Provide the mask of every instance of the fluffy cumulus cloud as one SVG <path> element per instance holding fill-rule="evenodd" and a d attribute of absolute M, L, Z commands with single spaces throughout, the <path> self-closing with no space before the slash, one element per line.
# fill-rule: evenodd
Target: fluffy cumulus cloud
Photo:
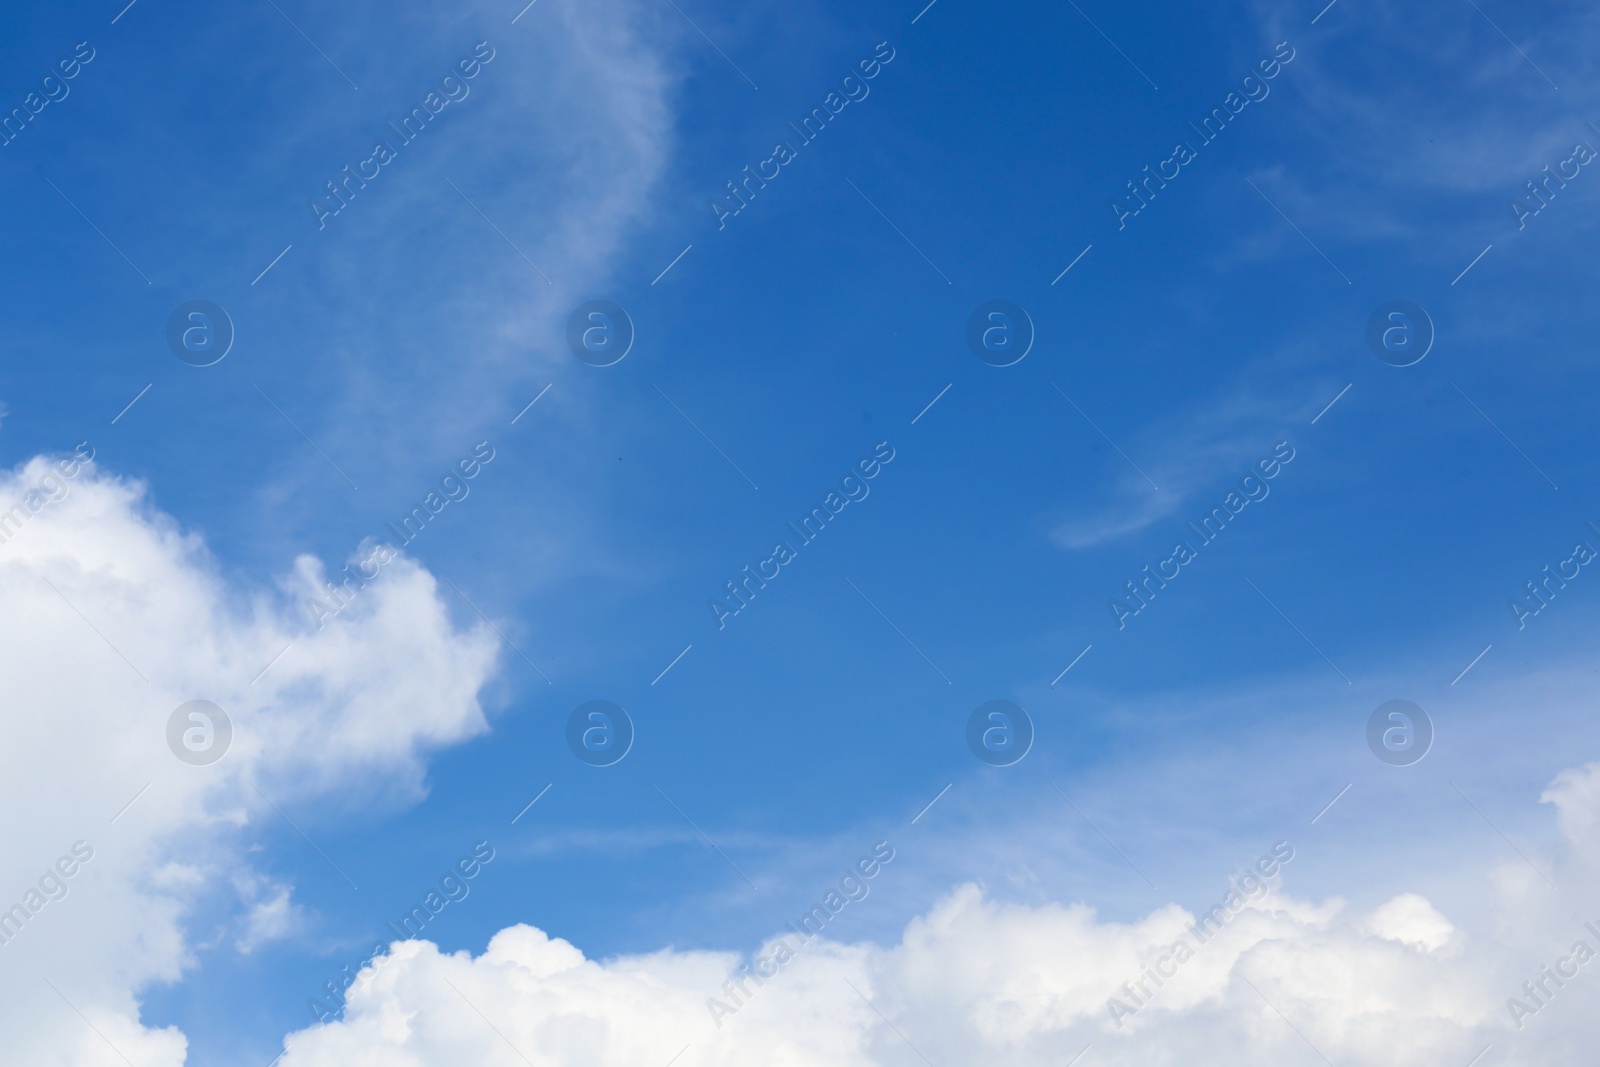
<path fill-rule="evenodd" d="M 1600 909 L 1580 887 L 1595 884 L 1600 764 L 1560 772 L 1542 794 L 1565 841 L 1551 868 L 1559 891 L 1519 858 L 1484 873 L 1485 905 L 1470 916 L 1451 915 L 1412 887 L 1396 884 L 1364 907 L 1296 894 L 1290 868 L 1257 860 L 1257 873 L 1235 875 L 1215 909 L 1196 913 L 1173 903 L 1121 922 L 1081 904 L 1001 901 L 974 884 L 955 887 L 886 946 L 782 933 L 750 954 L 672 949 L 598 961 L 526 924 L 500 931 L 481 955 L 445 954 L 426 940 L 397 943 L 362 973 L 339 1020 L 287 1035 L 282 1067 L 666 1064 L 713 1067 L 759 1062 L 783 1065 L 1062 1064 L 1092 1046 L 1085 1064 L 1217 1064 L 1264 1060 L 1349 1065 L 1464 1063 L 1488 1045 L 1504 1064 L 1566 1062 L 1584 1054 L 1584 1023 L 1600 1005 Z M 316 561 L 295 560 L 277 586 L 243 594 L 222 577 L 199 539 L 150 506 L 142 488 L 73 457 L 40 457 L 0 479 L 0 677 L 7 679 L 7 744 L 0 751 L 0 908 L 0 1013 L 11 1060 L 49 1067 L 183 1064 L 185 1036 L 141 1023 L 139 992 L 193 972 L 193 917 L 203 904 L 231 916 L 209 940 L 243 952 L 288 935 L 300 918 L 292 886 L 251 868 L 248 842 L 276 816 L 262 794 L 286 806 L 351 790 L 418 798 L 429 752 L 487 729 L 476 697 L 493 668 L 497 645 L 489 627 L 455 628 L 430 574 L 399 556 L 322 626 L 304 604 L 324 580 Z M 167 721 L 178 704 L 201 697 L 227 709 L 235 734 L 226 757 L 205 767 L 180 762 L 167 745 Z"/>
<path fill-rule="evenodd" d="M 279 827 L 264 794 L 285 807 L 341 789 L 417 797 L 428 752 L 488 728 L 476 696 L 495 664 L 497 640 L 486 625 L 457 629 L 428 572 L 401 556 L 338 615 L 320 628 L 305 605 L 319 567 L 305 560 L 290 568 L 280 587 L 243 592 L 222 577 L 200 539 L 149 505 L 143 486 L 107 475 L 85 460 L 79 455 L 39 457 L 0 479 L 0 678 L 5 679 L 5 739 L 0 759 L 0 919 L 0 1021 L 8 1062 L 65 1067 L 133 1062 L 145 1067 L 177 1066 L 186 1058 L 182 1034 L 141 1025 L 136 994 L 153 983 L 177 979 L 193 964 L 187 922 L 202 904 L 231 916 L 215 939 L 245 950 L 286 935 L 300 917 L 291 888 L 250 869 L 248 842 Z M 213 700 L 232 720 L 233 740 L 222 760 L 202 767 L 180 761 L 168 747 L 168 720 L 180 703 Z"/>
<path fill-rule="evenodd" d="M 1600 1002 L 1600 976 L 1585 965 L 1600 936 L 1581 924 L 1558 892 L 1532 901 L 1518 878 L 1492 871 L 1489 884 L 1501 886 L 1483 930 L 1464 930 L 1417 892 L 1403 892 L 1361 911 L 1340 900 L 1308 901 L 1288 891 L 1281 871 L 1259 881 L 1235 878 L 1219 908 L 1199 915 L 1170 904 L 1132 922 L 1105 921 L 1085 905 L 1003 903 L 965 884 L 909 923 L 897 945 L 843 944 L 786 932 L 750 955 L 672 950 L 600 961 L 527 925 L 500 931 L 481 956 L 441 954 L 430 942 L 401 942 L 364 972 L 351 989 L 344 1019 L 288 1036 L 283 1067 L 351 1065 L 625 1065 L 672 1062 L 688 1067 L 726 1067 L 755 1062 L 795 1067 L 886 1067 L 982 1063 L 1058 1067 L 1089 1049 L 1083 1063 L 1150 1066 L 1270 1062 L 1357 1065 L 1465 1064 L 1488 1046 L 1501 1064 L 1576 1062 L 1589 1040 L 1584 1027 Z M 1558 803 L 1597 815 L 1594 797 L 1569 788 Z M 1569 837 L 1573 870 L 1593 860 Z M 1586 781 L 1593 768 L 1562 775 L 1558 782 Z"/>
<path fill-rule="evenodd" d="M 1591 762 L 1581 767 L 1569 769 L 1559 773 L 1540 799 L 1555 806 L 1562 831 L 1569 839 L 1582 844 L 1584 854 L 1590 857 L 1600 858 L 1600 762 Z"/>

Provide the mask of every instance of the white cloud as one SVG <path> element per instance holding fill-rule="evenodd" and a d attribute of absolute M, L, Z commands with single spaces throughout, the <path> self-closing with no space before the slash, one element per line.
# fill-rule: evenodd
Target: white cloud
<path fill-rule="evenodd" d="M 289 803 L 347 788 L 420 796 L 428 752 L 486 729 L 476 696 L 493 666 L 497 641 L 489 629 L 454 630 L 429 574 L 401 558 L 320 631 L 302 605 L 319 568 L 302 560 L 277 589 L 242 598 L 222 580 L 199 539 L 150 507 L 140 487 L 85 468 L 0 547 L 0 677 L 7 679 L 8 744 L 0 755 L 0 803 L 13 815 L 0 829 L 0 903 L 22 900 L 80 839 L 94 851 L 0 951 L 0 997 L 11 1056 L 30 1065 L 181 1064 L 184 1036 L 140 1025 L 137 994 L 152 983 L 179 979 L 192 962 L 186 923 L 199 904 L 225 895 L 236 903 L 226 940 L 244 951 L 295 930 L 292 891 L 249 870 L 244 837 L 269 811 L 254 785 Z M 723 988 L 742 960 L 728 952 L 670 950 L 598 961 L 526 925 L 501 931 L 482 956 L 443 955 L 429 942 L 400 943 L 352 993 L 344 1021 L 290 1035 L 283 1067 L 359 1064 L 583 1064 L 664 1063 L 687 1044 L 681 1067 L 751 1063 L 895 1066 L 919 1062 L 907 1039 L 938 1063 L 1061 1064 L 1091 1043 L 1097 1064 L 1199 1064 L 1309 1055 L 1306 1040 L 1342 1067 L 1465 1061 L 1492 1040 L 1512 1063 L 1552 1062 L 1579 1047 L 1584 1014 L 1600 1008 L 1600 980 L 1575 979 L 1517 1031 L 1504 1001 L 1585 933 L 1527 865 L 1513 858 L 1491 872 L 1483 914 L 1451 917 L 1395 874 L 1391 897 L 1366 912 L 1278 888 L 1243 907 L 1160 987 L 1138 986 L 1196 919 L 1176 903 L 1118 922 L 1077 903 L 999 901 L 969 884 L 949 892 L 889 945 L 814 941 L 760 987 Z M 201 695 L 233 716 L 235 745 L 219 764 L 183 765 L 166 749 L 165 724 L 174 706 Z M 1544 791 L 1567 842 L 1561 872 L 1593 859 L 1600 764 L 1559 772 Z M 49 471 L 44 458 L 0 478 L 0 500 L 19 499 Z M 1139 990 L 1136 1013 L 1117 1026 L 1107 1006 L 1128 981 Z M 252 680 L 286 644 L 291 650 L 253 684 Z M 710 999 L 738 1010 L 714 1019 Z"/>
<path fill-rule="evenodd" d="M 140 1025 L 136 995 L 151 983 L 176 980 L 192 962 L 185 922 L 202 902 L 237 912 L 227 939 L 244 950 L 290 932 L 296 917 L 288 886 L 269 884 L 249 869 L 243 849 L 259 823 L 278 820 L 257 787 L 285 806 L 338 788 L 407 798 L 421 795 L 426 754 L 488 728 L 476 696 L 494 666 L 499 640 L 487 626 L 456 630 L 428 572 L 401 558 L 348 609 L 319 631 L 297 598 L 266 590 L 244 595 L 224 581 L 199 538 L 150 506 L 141 487 L 82 465 L 67 479 L 51 459 L 40 458 L 0 477 L 0 501 L 23 501 L 0 552 L 0 678 L 5 679 L 5 743 L 0 760 L 0 909 L 21 903 L 9 941 L 0 945 L 0 1001 L 9 1060 L 49 1067 L 131 1061 L 149 1067 L 180 1064 L 185 1040 L 174 1030 L 150 1031 Z M 218 703 L 233 721 L 233 744 L 222 760 L 205 767 L 181 763 L 166 746 L 167 719 L 179 704 L 198 697 Z M 258 682 L 251 681 L 286 644 L 291 648 Z M 55 500 L 26 495 L 41 484 Z"/>
<path fill-rule="evenodd" d="M 268 943 L 287 938 L 302 927 L 305 919 L 304 910 L 292 901 L 292 886 L 274 882 L 256 875 L 241 875 L 233 881 L 242 902 L 249 906 L 241 924 L 242 928 L 234 943 L 239 953 L 248 954 Z"/>
<path fill-rule="evenodd" d="M 502 930 L 481 956 L 441 954 L 430 942 L 403 942 L 366 972 L 351 991 L 344 1020 L 289 1035 L 282 1067 L 366 1064 L 607 1067 L 676 1060 L 683 1067 L 727 1067 L 756 1061 L 793 1067 L 994 1064 L 1058 1067 L 1092 1044 L 1094 1064 L 1201 1066 L 1247 1062 L 1319 1063 L 1318 1054 L 1343 1067 L 1463 1063 L 1492 1043 L 1502 1064 L 1556 1063 L 1586 1040 L 1585 1021 L 1600 1004 L 1600 978 L 1573 980 L 1546 1009 L 1518 1030 L 1505 1004 L 1521 981 L 1587 931 L 1511 944 L 1489 930 L 1463 931 L 1418 892 L 1404 892 L 1363 914 L 1336 900 L 1312 903 L 1281 889 L 1236 904 L 1232 918 L 1202 944 L 1194 934 L 1195 915 L 1171 903 L 1130 922 L 1106 921 L 1079 904 L 1014 904 L 989 899 L 979 886 L 964 884 L 909 923 L 897 945 L 804 943 L 792 931 L 768 942 L 747 961 L 734 953 L 672 950 L 598 961 L 528 925 Z M 1534 905 L 1514 894 L 1497 898 L 1498 910 L 1535 908 L 1557 922 L 1565 905 L 1549 896 Z M 742 968 L 778 956 L 780 942 L 796 954 L 758 985 Z M 1180 963 L 1171 958 L 1179 940 L 1194 947 Z M 1137 1010 L 1117 1016 L 1111 998 Z"/>
<path fill-rule="evenodd" d="M 1449 942 L 1454 927 L 1426 898 L 1416 893 L 1403 893 L 1377 908 L 1365 925 L 1365 930 L 1377 937 L 1402 943 L 1427 951 L 1439 949 Z"/>
<path fill-rule="evenodd" d="M 1593 762 L 1562 771 L 1541 795 L 1539 800 L 1556 806 L 1558 822 L 1564 835 L 1576 843 L 1584 845 L 1592 856 L 1600 852 L 1600 762 Z"/>

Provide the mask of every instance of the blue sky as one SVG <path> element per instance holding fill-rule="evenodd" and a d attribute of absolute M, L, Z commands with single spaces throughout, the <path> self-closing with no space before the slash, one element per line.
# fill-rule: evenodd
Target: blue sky
<path fill-rule="evenodd" d="M 229 839 L 153 837 L 151 857 L 248 871 L 293 893 L 278 933 L 240 950 L 238 893 L 216 872 L 174 906 L 181 963 L 127 987 L 145 1028 L 180 1028 L 190 1064 L 268 1062 L 310 1020 L 305 1004 L 480 840 L 496 855 L 424 935 L 444 950 L 480 953 L 496 931 L 526 922 L 598 959 L 659 952 L 750 951 L 807 908 L 877 840 L 898 855 L 829 936 L 885 945 L 964 881 L 1018 905 L 1084 902 L 1110 923 L 1211 903 L 1234 868 L 1281 838 L 1301 849 L 1285 884 L 1306 899 L 1346 898 L 1366 909 L 1415 890 L 1459 922 L 1496 915 L 1482 872 L 1509 857 L 1582 854 L 1539 795 L 1560 772 L 1594 759 L 1592 640 L 1599 622 L 1586 568 L 1521 629 L 1507 603 L 1582 540 L 1599 547 L 1589 284 L 1599 181 L 1584 164 L 1528 218 L 1509 205 L 1582 144 L 1600 147 L 1591 14 L 1578 5 L 1193 5 L 1158 12 L 1088 5 L 569 3 L 306 7 L 260 0 L 225 10 L 141 0 L 10 12 L 0 42 L 0 106 L 15 107 L 83 40 L 94 56 L 0 153 L 7 243 L 0 440 L 8 467 L 92 443 L 98 477 L 143 483 L 137 521 L 196 539 L 188 567 L 222 593 L 218 618 L 279 617 L 288 634 L 315 629 L 291 572 L 302 555 L 335 572 L 485 441 L 494 456 L 404 551 L 436 584 L 451 634 L 477 634 L 495 660 L 460 699 L 482 705 L 486 728 L 417 732 L 410 771 L 306 754 L 338 701 L 307 697 L 306 733 L 248 777 L 283 810 L 208 792 L 216 814 L 255 805 Z M 321 227 L 308 204 L 475 50 L 483 62 L 455 99 Z M 1386 699 L 1417 701 L 1438 730 L 1427 760 L 1396 770 L 1366 751 L 1366 717 Z M 965 747 L 967 715 L 992 698 L 1026 708 L 1038 735 L 1022 763 L 989 768 Z M 567 716 L 591 698 L 621 704 L 638 732 L 625 760 L 591 768 L 566 749 Z M 625 308 L 637 337 L 621 363 L 595 368 L 567 349 L 566 318 L 592 298 Z M 237 337 L 220 363 L 194 368 L 167 349 L 167 318 L 190 299 L 225 307 Z M 1037 337 L 1021 363 L 990 367 L 965 342 L 972 309 L 997 298 L 1025 308 Z M 1426 308 L 1437 338 L 1415 366 L 1388 366 L 1366 346 L 1368 316 L 1397 298 Z M 722 629 L 708 603 L 783 538 L 797 557 Z M 789 529 L 873 451 L 894 454 L 813 544 Z M 1274 451 L 1291 457 L 1211 545 L 1189 530 Z M 1141 612 L 1120 621 L 1109 604 L 1183 540 L 1199 551 Z M 893 55 L 809 145 L 790 128 L 873 56 Z M 1121 226 L 1113 202 L 1182 140 L 1195 157 Z M 709 206 L 782 140 L 797 152 L 735 217 Z M 1273 57 L 1291 56 L 1208 145 L 1191 129 Z"/>

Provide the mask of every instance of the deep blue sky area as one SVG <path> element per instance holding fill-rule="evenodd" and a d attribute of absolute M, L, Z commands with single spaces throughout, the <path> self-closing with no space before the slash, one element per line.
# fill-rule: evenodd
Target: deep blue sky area
<path fill-rule="evenodd" d="M 901 854 L 836 936 L 887 942 L 956 883 L 975 880 L 1002 899 L 1080 901 L 1129 920 L 1172 900 L 1196 907 L 1292 817 L 1316 893 L 1360 896 L 1386 864 L 1361 835 L 1305 820 L 1350 781 L 1349 819 L 1386 788 L 1445 827 L 1415 849 L 1499 848 L 1461 820 L 1447 783 L 1477 783 L 1487 805 L 1536 836 L 1541 783 L 1593 749 L 1594 728 L 1574 717 L 1568 752 L 1505 727 L 1516 678 L 1566 664 L 1590 675 L 1600 582 L 1584 571 L 1522 628 L 1507 603 L 1582 540 L 1600 547 L 1592 253 L 1600 180 L 1586 164 L 1532 216 L 1508 206 L 1581 143 L 1600 146 L 1592 48 L 1562 32 L 1581 5 L 1181 5 L 882 3 L 619 5 L 605 18 L 559 0 L 443 6 L 135 3 L 17 6 L 0 17 L 0 108 L 15 108 L 83 40 L 94 56 L 0 153 L 5 252 L 0 299 L 0 455 L 9 466 L 88 440 L 104 473 L 146 484 L 149 505 L 204 542 L 209 566 L 241 603 L 294 604 L 282 580 L 304 554 L 335 570 L 419 503 L 481 441 L 495 456 L 405 551 L 433 574 L 459 628 L 490 618 L 502 635 L 482 736 L 428 753 L 425 789 L 291 799 L 284 811 L 361 886 L 354 892 L 284 820 L 250 822 L 251 864 L 295 888 L 296 930 L 247 954 L 203 931 L 227 923 L 227 899 L 195 902 L 191 969 L 140 994 L 147 1026 L 179 1025 L 193 1065 L 268 1061 L 319 991 L 481 839 L 497 856 L 427 932 L 443 949 L 480 951 L 496 930 L 526 921 L 600 958 L 663 947 L 752 950 L 879 839 Z M 494 52 L 454 101 L 320 227 L 309 204 L 482 41 Z M 1440 734 L 1429 770 L 1396 787 L 1361 733 L 1373 707 L 1399 697 L 1428 707 Z M 593 698 L 623 706 L 638 734 L 622 763 L 587 767 L 567 748 L 567 716 Z M 967 716 L 988 699 L 1020 704 L 1037 732 L 1023 763 L 987 767 L 967 748 Z M 595 298 L 621 305 L 637 336 L 621 363 L 592 367 L 568 349 L 568 315 Z M 192 299 L 224 307 L 237 335 L 225 359 L 201 368 L 174 358 L 167 318 Z M 991 299 L 1023 308 L 1035 337 L 1025 359 L 997 368 L 968 347 L 968 317 Z M 1369 317 L 1395 299 L 1424 308 L 1434 339 L 1420 363 L 1394 367 L 1367 344 Z M 790 529 L 875 451 L 893 456 L 810 544 Z M 710 603 L 781 540 L 796 558 L 721 626 Z M 1292 456 L 1210 544 L 1190 530 L 1275 451 Z M 864 59 L 893 55 L 810 144 L 792 129 Z M 781 142 L 796 154 L 738 213 L 717 219 L 729 183 Z M 1183 540 L 1197 552 L 1136 615 L 1110 606 Z M 1194 157 L 1121 222 L 1114 204 L 1182 141 Z M 1213 142 L 1191 128 L 1288 54 Z"/>

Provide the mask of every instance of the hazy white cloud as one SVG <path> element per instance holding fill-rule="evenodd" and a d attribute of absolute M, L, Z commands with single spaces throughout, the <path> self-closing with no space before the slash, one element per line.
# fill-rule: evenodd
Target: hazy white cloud
<path fill-rule="evenodd" d="M 1114 454 L 1105 459 L 1116 471 L 1108 499 L 1058 523 L 1050 533 L 1055 543 L 1069 551 L 1093 547 L 1140 531 L 1162 520 L 1170 520 L 1175 532 L 1182 530 L 1187 508 L 1200 517 L 1243 477 L 1252 473 L 1254 461 L 1271 455 L 1285 420 L 1299 414 L 1309 400 L 1261 380 L 1281 369 L 1264 361 L 1257 365 L 1250 380 L 1239 379 L 1230 392 L 1218 393 L 1190 411 L 1176 426 L 1169 420 L 1147 426 L 1123 444 L 1140 456 L 1141 474 L 1129 468 L 1127 462 Z M 1214 489 L 1216 500 L 1206 500 L 1206 494 Z"/>
<path fill-rule="evenodd" d="M 296 932 L 304 923 L 304 910 L 292 901 L 292 887 L 251 874 L 236 877 L 234 881 L 240 900 L 248 909 L 242 920 L 240 933 L 233 944 L 240 953 L 248 954 L 268 943 L 284 939 Z"/>

